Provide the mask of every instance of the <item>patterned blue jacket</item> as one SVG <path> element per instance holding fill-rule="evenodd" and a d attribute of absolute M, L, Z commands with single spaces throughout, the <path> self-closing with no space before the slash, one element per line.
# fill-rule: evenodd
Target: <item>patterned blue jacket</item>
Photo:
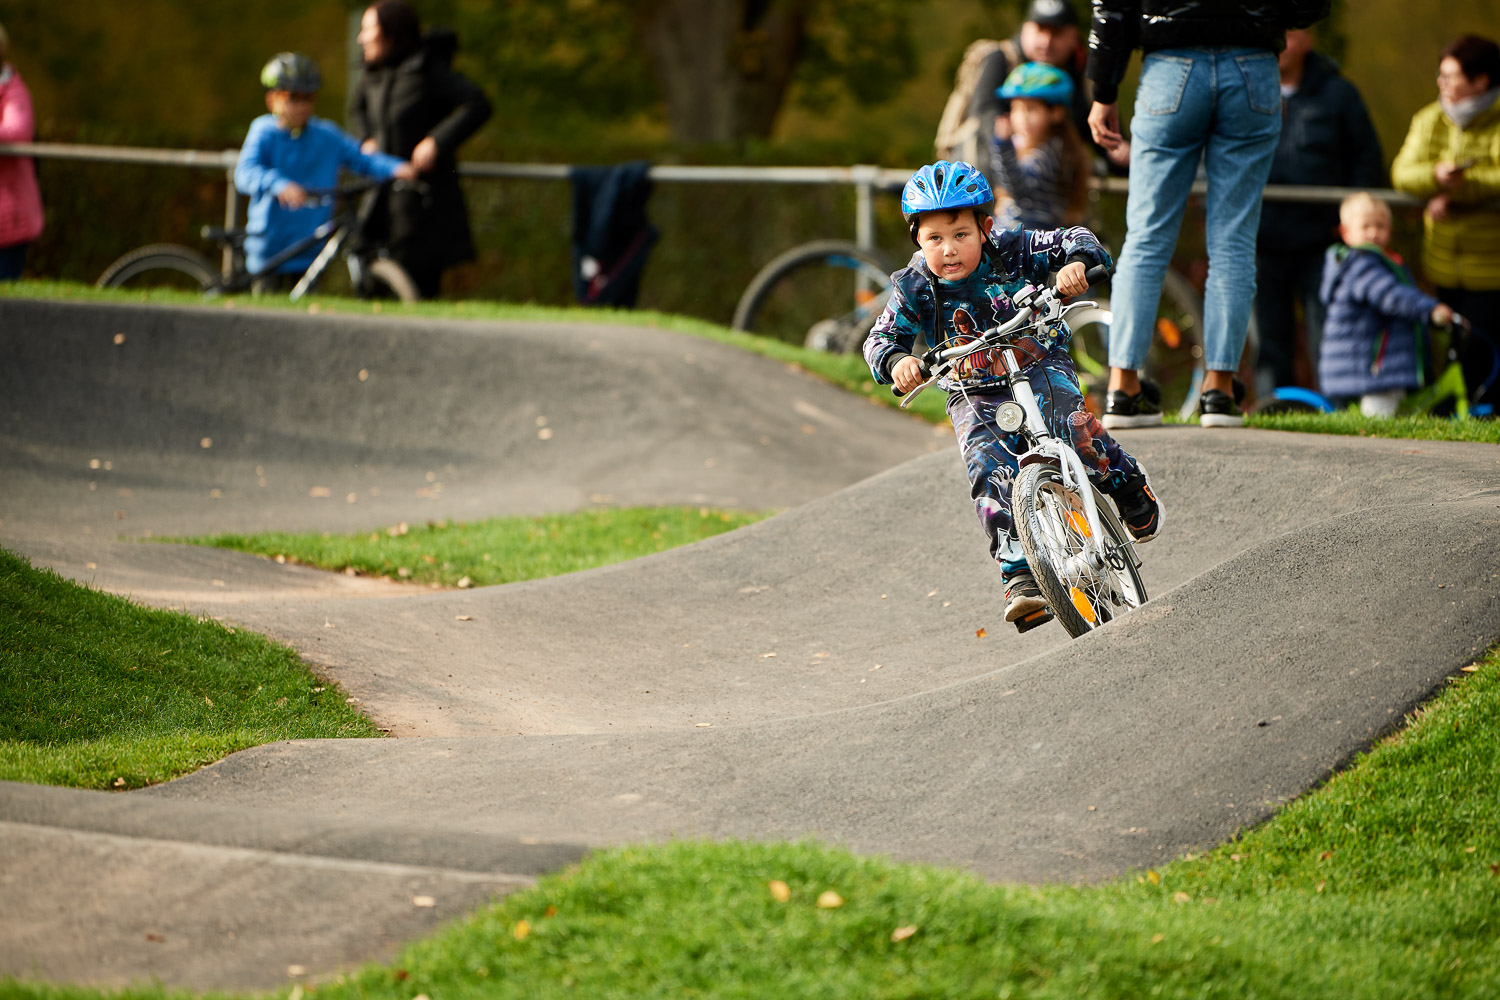
<path fill-rule="evenodd" d="M 1327 396 L 1340 399 L 1395 389 L 1411 389 L 1421 386 L 1426 347 L 1425 322 L 1439 301 L 1416 288 L 1410 271 L 1401 263 L 1371 245 L 1353 247 L 1335 243 L 1326 253 L 1320 295 L 1327 308 L 1318 368 L 1321 391 Z"/>
<path fill-rule="evenodd" d="M 997 226 L 990 233 L 988 249 L 975 271 L 959 282 L 936 279 L 918 250 L 905 268 L 892 274 L 892 296 L 864 344 L 864 355 L 877 382 L 891 384 L 890 368 L 901 358 L 914 352 L 918 336 L 929 344 L 951 345 L 958 338 L 973 337 L 1011 318 L 1016 312 L 1009 295 L 1026 284 L 1044 285 L 1049 274 L 1076 260 L 1089 268 L 1100 263 L 1112 267 L 1113 260 L 1091 231 L 1082 226 L 1056 230 L 1003 230 Z M 1032 361 L 1068 344 L 1072 332 L 1060 322 L 1041 335 L 1022 344 L 1022 352 Z M 985 359 L 980 358 L 979 369 L 962 377 L 964 387 L 975 388 L 1001 384 L 1003 380 L 983 370 Z M 960 383 L 950 377 L 939 384 L 950 391 Z"/>

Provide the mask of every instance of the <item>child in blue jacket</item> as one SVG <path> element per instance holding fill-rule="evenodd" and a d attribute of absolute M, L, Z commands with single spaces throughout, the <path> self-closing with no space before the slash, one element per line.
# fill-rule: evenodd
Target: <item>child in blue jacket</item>
<path fill-rule="evenodd" d="M 1328 308 L 1318 366 L 1321 392 L 1337 403 L 1358 397 L 1364 416 L 1393 417 L 1407 392 L 1422 385 L 1427 352 L 1425 323 L 1446 327 L 1453 321 L 1452 309 L 1416 288 L 1411 272 L 1388 246 L 1392 229 L 1390 207 L 1364 191 L 1346 197 L 1340 207 L 1340 234 L 1345 241 L 1328 248 L 1319 296 Z"/>
<path fill-rule="evenodd" d="M 249 271 L 260 272 L 275 255 L 308 236 L 331 217 L 332 207 L 321 199 L 313 199 L 308 192 L 335 188 L 341 168 L 381 180 L 393 177 L 411 181 L 417 175 L 411 164 L 383 153 L 363 153 L 357 140 L 326 120 L 312 116 L 315 95 L 322 82 L 316 62 L 302 53 L 279 53 L 262 69 L 261 82 L 267 88 L 266 102 L 269 113 L 252 121 L 234 173 L 235 186 L 250 198 L 244 250 Z M 276 268 L 277 275 L 300 275 L 312 262 L 321 247 L 316 244 Z"/>
<path fill-rule="evenodd" d="M 1086 227 L 1040 230 L 1000 229 L 989 212 L 995 196 L 983 175 L 970 163 L 939 161 L 914 173 L 902 192 L 902 210 L 917 250 L 907 267 L 893 274 L 892 296 L 864 344 L 864 355 L 876 380 L 908 393 L 922 381 L 919 362 L 912 354 L 918 336 L 935 345 L 952 346 L 970 340 L 1017 313 L 1008 293 L 1025 284 L 1044 284 L 1054 271 L 1060 293 L 1074 296 L 1087 291 L 1086 269 L 1112 263 L 1109 255 Z M 975 357 L 962 374 L 939 384 L 949 392 L 948 409 L 966 464 L 977 514 L 1005 580 L 1006 618 L 1024 632 L 1053 617 L 1027 564 L 1012 522 L 1009 499 L 1022 445 L 1020 435 L 1002 432 L 995 422 L 996 407 L 1012 398 L 999 359 Z M 1113 498 L 1128 531 L 1140 543 L 1153 539 L 1162 527 L 1162 509 L 1142 468 L 1087 410 L 1067 344 L 1072 332 L 1063 323 L 1023 340 L 1017 345 L 1050 432 L 1074 445 L 1099 490 Z"/>

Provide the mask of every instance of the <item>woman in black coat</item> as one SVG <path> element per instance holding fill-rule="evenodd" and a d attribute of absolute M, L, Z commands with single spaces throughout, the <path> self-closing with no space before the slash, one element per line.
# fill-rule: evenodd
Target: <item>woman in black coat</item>
<path fill-rule="evenodd" d="M 392 256 L 410 273 L 424 298 L 438 296 L 443 269 L 476 256 L 456 167 L 456 151 L 491 115 L 491 105 L 479 88 L 450 67 L 458 42 L 452 31 L 436 30 L 423 37 L 417 15 L 405 0 L 382 0 L 365 9 L 358 38 L 366 65 L 351 99 L 350 126 L 367 151 L 376 149 L 413 162 L 428 190 L 387 190 L 372 214 L 366 236 L 388 247 Z"/>

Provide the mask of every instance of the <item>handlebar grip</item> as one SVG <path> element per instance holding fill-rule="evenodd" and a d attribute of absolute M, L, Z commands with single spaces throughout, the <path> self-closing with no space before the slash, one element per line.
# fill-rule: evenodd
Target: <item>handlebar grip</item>
<path fill-rule="evenodd" d="M 1106 265 L 1100 264 L 1088 269 L 1085 276 L 1088 283 L 1091 287 L 1109 279 L 1111 275 L 1110 269 Z"/>
<path fill-rule="evenodd" d="M 924 380 L 930 378 L 931 374 L 931 367 L 924 358 L 918 357 L 916 359 L 919 366 L 919 370 Z M 893 395 L 898 398 L 906 394 L 893 385 L 892 390 Z"/>

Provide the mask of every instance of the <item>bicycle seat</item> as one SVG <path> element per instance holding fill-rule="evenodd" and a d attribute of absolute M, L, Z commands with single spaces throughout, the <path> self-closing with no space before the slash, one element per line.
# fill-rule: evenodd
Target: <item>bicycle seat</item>
<path fill-rule="evenodd" d="M 235 248 L 242 248 L 246 235 L 244 229 L 228 229 L 204 225 L 200 231 L 201 238 L 221 245 L 227 244 Z"/>

